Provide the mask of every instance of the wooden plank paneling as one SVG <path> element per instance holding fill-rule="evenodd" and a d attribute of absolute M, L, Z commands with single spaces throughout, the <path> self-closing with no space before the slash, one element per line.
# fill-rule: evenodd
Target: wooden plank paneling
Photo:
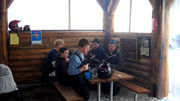
<path fill-rule="evenodd" d="M 128 67 L 138 70 L 150 72 L 152 71 L 152 67 L 139 64 L 130 62 L 125 62 L 125 66 Z"/>
<path fill-rule="evenodd" d="M 10 62 L 12 60 L 27 60 L 40 59 L 44 59 L 45 57 L 45 55 L 41 54 L 37 55 L 20 55 L 14 56 L 14 55 L 9 57 Z"/>
<path fill-rule="evenodd" d="M 138 70 L 132 68 L 126 67 L 125 69 L 126 71 L 131 73 L 132 74 L 136 74 L 134 75 L 140 76 L 146 79 L 149 79 L 150 81 L 150 75 L 151 73 Z"/>
<path fill-rule="evenodd" d="M 31 78 L 25 78 L 15 79 L 15 82 L 22 84 L 25 83 L 23 84 L 32 83 L 36 83 L 41 81 L 41 78 L 39 77 L 35 77 Z"/>
<path fill-rule="evenodd" d="M 65 42 L 65 46 L 69 48 L 70 49 L 75 49 L 77 46 L 78 42 L 81 38 L 85 38 L 89 40 L 91 42 L 95 37 L 100 39 L 101 43 L 105 42 L 104 41 L 104 33 L 100 32 L 79 32 L 81 33 L 75 32 L 43 32 L 42 30 L 42 45 L 31 45 L 31 41 L 30 34 L 29 32 L 20 32 L 18 35 L 20 39 L 20 45 L 14 46 L 9 45 L 9 58 L 10 62 L 9 64 L 14 74 L 15 78 L 15 80 L 19 83 L 24 83 L 35 82 L 39 77 L 39 81 L 40 83 L 41 74 L 41 70 L 43 67 L 45 56 L 53 46 L 54 40 L 58 39 L 59 38 L 63 39 Z M 151 69 L 152 69 L 150 65 L 147 65 L 147 66 L 142 63 L 132 62 L 126 61 L 125 64 L 127 67 L 128 72 L 135 76 L 135 81 L 141 84 L 141 85 L 145 85 L 144 87 L 148 88 L 151 86 L 149 85 L 148 85 L 150 78 L 149 74 L 150 75 L 152 71 Z M 120 44 L 120 37 L 122 35 L 118 35 L 120 36 L 112 37 L 117 41 L 117 44 Z M 40 74 L 33 75 L 35 76 L 29 74 L 30 73 L 40 73 Z M 132 36 L 135 37 L 140 37 L 138 36 Z M 26 75 L 24 76 L 21 75 Z"/>
<path fill-rule="evenodd" d="M 15 49 L 17 50 L 11 50 L 9 51 L 9 55 L 12 55 L 10 56 L 15 55 L 35 55 L 48 53 L 50 50 L 51 49 L 31 49 L 25 50 L 21 50 Z"/>
<path fill-rule="evenodd" d="M 42 65 L 44 62 L 41 60 L 37 60 L 33 59 L 35 60 L 28 60 L 24 61 L 26 60 L 20 61 L 11 61 L 10 60 L 9 65 L 11 68 L 16 67 L 29 66 L 33 66 L 31 67 L 38 65 Z"/>
<path fill-rule="evenodd" d="M 10 45 L 8 46 L 9 50 L 9 65 L 14 75 L 15 81 L 18 83 L 28 83 L 37 81 L 40 82 L 42 74 L 41 75 L 41 71 L 44 65 L 45 59 L 46 54 L 50 51 L 51 48 L 53 48 L 54 41 L 59 38 L 63 39 L 65 42 L 65 46 L 69 48 L 70 50 L 73 49 L 77 48 L 78 41 L 83 38 L 85 38 L 89 40 L 91 42 L 95 37 L 100 39 L 100 40 L 103 44 L 104 38 L 104 33 L 102 32 L 81 32 L 59 31 L 42 31 L 42 44 L 40 45 L 31 45 L 31 36 L 30 32 L 20 32 L 18 33 L 20 44 L 18 45 Z"/>
<path fill-rule="evenodd" d="M 28 71 L 35 72 L 39 72 L 39 69 L 40 71 L 43 65 L 41 64 L 39 64 L 35 66 L 29 66 L 15 67 L 11 67 L 11 69 L 12 71 L 17 73 L 20 72 L 30 72 Z"/>
<path fill-rule="evenodd" d="M 138 53 L 137 52 L 137 56 L 136 54 L 137 61 L 127 60 L 125 60 L 125 72 L 129 73 L 129 74 L 134 76 L 136 78 L 133 81 L 137 83 L 138 84 L 139 84 L 144 87 L 147 88 L 151 89 L 152 85 L 151 81 L 152 75 L 151 77 L 152 73 L 152 69 L 151 58 L 147 58 L 139 57 Z M 111 38 L 117 41 L 117 45 L 119 46 L 122 46 L 119 44 L 123 44 L 121 42 L 122 39 L 138 39 L 140 37 L 152 37 L 151 34 L 147 33 L 132 33 L 134 34 L 130 33 L 113 33 L 111 36 Z M 135 47 L 136 51 L 138 52 L 138 42 Z M 129 44 L 125 42 L 124 45 Z M 126 58 L 125 56 L 122 57 Z M 121 48 L 123 47 L 119 47 Z M 123 49 L 119 49 L 121 50 Z"/>

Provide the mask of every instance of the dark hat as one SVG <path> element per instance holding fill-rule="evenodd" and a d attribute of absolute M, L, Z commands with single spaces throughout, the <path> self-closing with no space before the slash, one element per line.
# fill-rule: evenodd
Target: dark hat
<path fill-rule="evenodd" d="M 99 39 L 96 38 L 91 42 L 96 43 L 100 44 L 100 43 Z"/>
<path fill-rule="evenodd" d="M 111 40 L 110 39 L 109 44 L 113 44 L 116 45 L 117 44 L 115 40 Z"/>

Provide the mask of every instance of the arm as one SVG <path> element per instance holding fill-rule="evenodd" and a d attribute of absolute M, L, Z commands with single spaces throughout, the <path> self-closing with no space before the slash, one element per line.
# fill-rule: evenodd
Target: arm
<path fill-rule="evenodd" d="M 54 68 L 52 64 L 52 61 L 54 61 L 54 58 L 52 57 L 54 57 L 52 53 L 51 52 L 47 54 L 46 59 L 45 66 L 48 73 L 50 73 L 54 71 Z"/>
<path fill-rule="evenodd" d="M 81 64 L 81 62 L 79 58 L 75 55 L 73 55 L 70 59 L 68 71 L 69 76 L 70 75 L 76 75 L 80 73 L 80 71 L 81 73 L 80 68 L 78 68 Z"/>
<path fill-rule="evenodd" d="M 69 68 L 68 68 L 68 73 L 69 75 L 77 75 L 80 74 L 81 72 L 88 70 L 88 64 L 81 66 L 81 62 L 78 56 L 75 55 L 71 57 L 71 59 L 70 59 Z M 81 67 L 80 67 L 81 66 Z"/>
<path fill-rule="evenodd" d="M 56 72 L 60 73 L 58 74 L 62 74 L 62 73 L 66 75 L 68 75 L 68 64 L 67 66 L 65 62 L 64 64 L 65 60 L 64 62 L 59 60 L 60 59 L 57 59 L 55 65 Z"/>
<path fill-rule="evenodd" d="M 119 52 L 116 57 L 116 61 L 115 64 L 112 64 L 112 67 L 120 71 L 124 71 L 124 62 L 122 54 Z"/>

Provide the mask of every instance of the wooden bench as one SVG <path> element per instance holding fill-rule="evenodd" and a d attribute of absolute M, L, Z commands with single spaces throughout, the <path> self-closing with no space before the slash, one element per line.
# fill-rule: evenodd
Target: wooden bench
<path fill-rule="evenodd" d="M 84 101 L 84 99 L 77 93 L 71 88 L 73 87 L 60 85 L 58 82 L 53 82 L 54 85 L 57 89 L 59 93 L 63 96 L 66 101 Z"/>
<path fill-rule="evenodd" d="M 137 92 L 135 93 L 134 101 L 137 101 L 137 98 L 138 98 L 138 94 L 142 94 L 142 93 L 150 93 L 151 91 L 149 89 L 146 89 L 147 88 L 141 87 L 142 86 L 137 85 L 128 81 L 121 81 L 118 83 L 121 84 L 123 86 L 135 92 Z M 137 94 L 137 93 L 139 93 Z"/>

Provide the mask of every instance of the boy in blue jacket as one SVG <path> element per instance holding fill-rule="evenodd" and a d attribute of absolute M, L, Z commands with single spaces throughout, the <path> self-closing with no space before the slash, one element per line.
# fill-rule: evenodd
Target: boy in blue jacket
<path fill-rule="evenodd" d="M 70 58 L 69 64 L 68 73 L 70 76 L 71 81 L 72 83 L 72 87 L 79 95 L 83 97 L 85 101 L 87 101 L 89 98 L 89 91 L 87 83 L 88 83 L 88 82 L 84 76 L 83 72 L 87 70 L 88 70 L 88 64 L 82 65 L 82 61 L 84 60 L 84 55 L 88 53 L 89 49 L 89 41 L 85 39 L 81 39 L 78 44 L 78 49 L 76 49 Z"/>

